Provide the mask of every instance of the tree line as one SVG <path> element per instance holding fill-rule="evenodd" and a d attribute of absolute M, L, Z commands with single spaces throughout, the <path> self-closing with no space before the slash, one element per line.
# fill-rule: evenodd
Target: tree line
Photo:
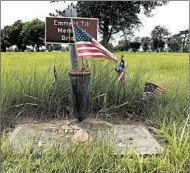
<path fill-rule="evenodd" d="M 16 22 L 9 26 L 5 26 L 1 31 L 1 51 L 6 51 L 6 48 L 8 48 L 14 45 L 17 47 L 18 51 L 22 51 L 26 50 L 26 46 L 29 45 L 30 45 L 38 51 L 39 51 L 39 47 L 44 45 L 45 27 L 45 23 L 42 21 L 38 19 L 34 19 L 34 20 L 27 22 L 22 22 L 21 20 L 17 20 Z"/>
<path fill-rule="evenodd" d="M 151 32 L 150 38 L 149 36 L 145 37 L 139 38 L 141 37 L 135 37 L 132 39 L 130 38 L 119 41 L 117 46 L 109 45 L 112 50 L 115 51 L 130 51 L 128 50 L 135 52 L 139 51 L 140 49 L 145 52 L 149 51 L 154 52 L 188 52 L 189 50 L 189 29 L 184 30 L 180 31 L 177 33 L 172 35 L 168 30 L 168 29 L 163 26 L 157 25 Z"/>
<path fill-rule="evenodd" d="M 125 38 L 119 41 L 117 45 L 115 46 L 108 42 L 108 49 L 112 51 L 131 51 L 136 52 L 140 50 L 140 49 L 145 52 L 150 51 L 162 52 L 166 51 L 171 52 L 189 52 L 189 29 L 184 30 L 177 33 L 173 35 L 164 27 L 159 25 L 154 28 L 151 33 L 150 37 L 131 37 Z M 13 24 L 9 26 L 5 26 L 1 31 L 1 52 L 5 52 L 7 48 L 12 47 L 10 46 L 16 45 L 18 51 L 25 51 L 27 46 L 30 45 L 38 51 L 41 46 L 45 46 L 44 41 L 45 29 L 45 23 L 39 19 L 35 19 L 29 22 L 22 22 L 20 19 Z M 46 47 L 49 51 L 58 50 L 68 51 L 68 47 L 64 48 L 59 45 L 52 45 L 48 44 Z M 101 43 L 103 44 L 103 40 Z"/>
<path fill-rule="evenodd" d="M 173 35 L 168 31 L 168 29 L 162 26 L 156 26 L 152 31 L 150 37 L 133 37 L 135 30 L 139 28 L 142 24 L 140 20 L 139 15 L 141 13 L 148 17 L 153 16 L 152 12 L 155 8 L 160 7 L 167 4 L 169 2 L 163 1 L 102 1 L 98 3 L 94 1 L 78 1 L 76 5 L 71 4 L 68 8 L 63 8 L 63 10 L 56 10 L 54 15 L 54 13 L 48 14 L 51 16 L 65 16 L 68 9 L 72 7 L 76 9 L 78 17 L 99 18 L 99 34 L 103 37 L 101 42 L 104 46 L 112 51 L 139 51 L 141 47 L 143 51 L 153 51 L 160 52 L 164 51 L 179 52 L 187 52 L 189 48 L 189 30 L 187 29 Z M 39 19 L 35 19 L 28 22 L 23 22 L 20 20 L 9 26 L 5 26 L 1 31 L 1 51 L 6 51 L 6 49 L 14 45 L 16 45 L 18 51 L 22 51 L 26 50 L 27 45 L 31 45 L 36 51 L 40 51 L 40 47 L 44 45 L 45 27 L 45 23 Z M 114 46 L 110 43 L 118 33 L 122 33 L 123 40 L 119 41 L 117 46 Z M 64 48 L 60 45 L 47 45 L 46 48 L 51 51 L 54 50 L 61 50 Z M 59 3 L 56 1 L 51 1 L 51 3 Z M 68 50 L 68 46 L 66 49 Z"/>

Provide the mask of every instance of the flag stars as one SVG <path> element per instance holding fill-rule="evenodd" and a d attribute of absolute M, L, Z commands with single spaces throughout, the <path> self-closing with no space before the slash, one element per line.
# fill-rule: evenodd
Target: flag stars
<path fill-rule="evenodd" d="M 92 37 L 87 33 L 85 32 L 87 31 L 83 31 L 82 28 L 81 28 L 77 25 L 75 25 L 75 29 L 74 27 L 76 36 L 76 41 L 91 41 Z"/>

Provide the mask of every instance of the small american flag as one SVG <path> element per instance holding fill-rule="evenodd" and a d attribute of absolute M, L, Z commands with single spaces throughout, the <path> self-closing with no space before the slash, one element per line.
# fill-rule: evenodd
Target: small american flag
<path fill-rule="evenodd" d="M 78 53 L 78 58 L 107 58 L 114 61 L 118 61 L 117 57 L 115 56 L 99 43 L 89 34 L 79 26 L 75 24 L 74 27 L 76 42 L 77 49 Z"/>
<path fill-rule="evenodd" d="M 142 100 L 153 100 L 157 94 L 160 94 L 164 92 L 166 90 L 152 83 L 145 83 L 145 86 Z"/>

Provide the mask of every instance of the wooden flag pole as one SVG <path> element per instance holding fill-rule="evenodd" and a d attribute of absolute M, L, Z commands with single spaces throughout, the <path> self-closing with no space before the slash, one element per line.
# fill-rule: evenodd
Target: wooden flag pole
<path fill-rule="evenodd" d="M 69 44 L 70 59 L 70 62 L 71 70 L 74 71 L 78 70 L 78 64 L 77 53 L 75 44 Z M 67 14 L 67 17 L 77 17 L 77 15 L 76 10 L 74 13 L 73 8 L 72 5 Z M 74 38 L 74 34 L 73 32 L 73 36 Z M 71 20 L 73 20 L 72 18 Z"/>
<path fill-rule="evenodd" d="M 78 65 L 77 66 L 79 71 L 80 62 L 79 64 L 79 59 L 77 58 L 78 56 L 77 46 L 76 41 L 75 29 L 74 28 L 73 18 L 71 18 L 72 27 L 73 35 L 74 44 L 76 52 L 76 56 Z"/>

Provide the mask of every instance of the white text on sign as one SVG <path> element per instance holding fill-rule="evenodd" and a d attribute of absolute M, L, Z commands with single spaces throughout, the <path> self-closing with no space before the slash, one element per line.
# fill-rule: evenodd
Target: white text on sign
<path fill-rule="evenodd" d="M 72 26 L 72 22 L 64 22 L 56 20 L 54 20 L 54 25 L 57 26 Z M 78 21 L 75 22 L 73 22 L 74 24 L 79 25 L 83 27 L 90 27 L 90 22 L 80 21 L 80 25 Z"/>

